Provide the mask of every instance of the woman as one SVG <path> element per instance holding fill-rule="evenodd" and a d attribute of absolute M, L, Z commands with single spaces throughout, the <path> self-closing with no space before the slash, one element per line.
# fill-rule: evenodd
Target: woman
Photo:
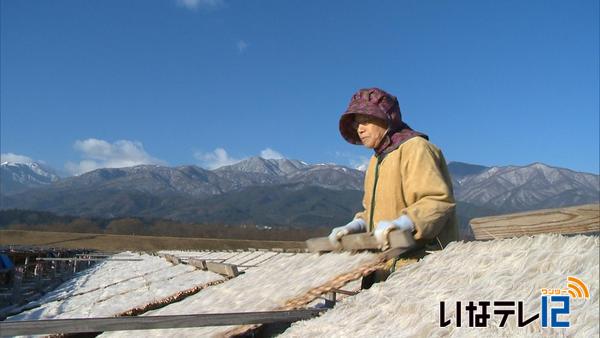
<path fill-rule="evenodd" d="M 363 210 L 355 215 L 354 219 L 346 225 L 334 228 L 329 236 L 330 241 L 335 244 L 345 235 L 358 232 L 372 232 L 384 250 L 388 245 L 388 235 L 391 230 L 411 231 L 418 245 L 442 249 L 447 243 L 458 239 L 458 232 L 455 214 L 455 204 L 450 177 L 445 160 L 440 150 L 428 141 L 428 136 L 413 130 L 403 122 L 397 99 L 379 88 L 360 89 L 353 97 L 347 109 L 343 114 L 339 123 L 339 129 L 345 140 L 352 144 L 361 144 L 374 150 L 366 173 L 364 185 Z"/>

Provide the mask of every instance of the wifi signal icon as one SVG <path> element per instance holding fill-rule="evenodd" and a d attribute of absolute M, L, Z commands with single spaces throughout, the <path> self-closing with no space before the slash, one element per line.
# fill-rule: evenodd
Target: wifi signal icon
<path fill-rule="evenodd" d="M 568 291 L 569 295 L 573 298 L 584 298 L 589 299 L 589 291 L 585 283 L 579 279 L 575 277 L 569 276 L 567 279 L 567 283 Z"/>

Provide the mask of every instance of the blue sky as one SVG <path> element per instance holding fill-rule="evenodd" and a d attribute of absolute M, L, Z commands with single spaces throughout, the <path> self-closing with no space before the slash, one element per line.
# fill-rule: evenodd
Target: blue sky
<path fill-rule="evenodd" d="M 536 162 L 598 174 L 599 166 L 599 1 L 262 1 L 224 0 L 54 1 L 4 0 L 0 2 L 0 68 L 1 151 L 4 159 L 29 158 L 75 174 L 99 167 L 157 163 L 173 166 L 191 164 L 212 167 L 257 155 L 298 159 L 313 163 L 332 162 L 356 167 L 372 154 L 369 150 L 345 143 L 338 132 L 338 120 L 353 93 L 360 88 L 378 86 L 398 97 L 405 121 L 415 129 L 426 133 L 444 152 L 447 160 L 489 165 L 524 165 Z"/>

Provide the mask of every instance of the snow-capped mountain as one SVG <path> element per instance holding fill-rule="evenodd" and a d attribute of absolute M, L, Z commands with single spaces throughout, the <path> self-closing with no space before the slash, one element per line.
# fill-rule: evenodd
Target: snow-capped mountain
<path fill-rule="evenodd" d="M 333 164 L 316 164 L 310 165 L 304 162 L 296 160 L 280 159 L 265 159 L 258 157 L 253 157 L 236 164 L 219 168 L 213 171 L 214 173 L 235 183 L 236 187 L 243 187 L 260 184 L 273 184 L 300 183 L 306 185 L 316 186 L 336 190 L 363 190 L 363 185 L 364 173 L 347 167 Z"/>
<path fill-rule="evenodd" d="M 18 192 L 30 188 L 48 185 L 59 180 L 59 177 L 55 171 L 47 166 L 35 162 L 29 163 L 4 162 L 0 164 L 0 172 L 1 176 L 0 185 L 0 191 L 4 194 Z"/>
<path fill-rule="evenodd" d="M 48 186 L 2 196 L 2 209 L 14 208 L 50 211 L 68 215 L 108 217 L 133 216 L 161 217 L 195 222 L 199 221 L 226 224 L 235 221 L 251 223 L 261 216 L 266 223 L 270 220 L 276 224 L 303 220 L 301 224 L 311 224 L 328 217 L 343 217 L 360 205 L 360 194 L 364 173 L 349 168 L 336 165 L 311 165 L 295 160 L 251 158 L 239 163 L 214 170 L 208 170 L 195 166 L 168 167 L 153 165 L 143 165 L 125 168 L 99 169 L 77 176 L 66 178 Z M 281 214 L 273 217 L 276 210 Z"/>
<path fill-rule="evenodd" d="M 466 175 L 452 173 L 455 195 L 457 200 L 501 212 L 508 212 L 557 207 L 596 202 L 600 199 L 600 176 L 592 174 L 576 172 L 568 169 L 556 168 L 540 163 L 534 163 L 526 166 L 483 167 L 469 167 L 470 172 Z M 468 168 L 463 165 L 462 169 Z M 453 165 L 451 162 L 451 173 Z"/>
<path fill-rule="evenodd" d="M 300 161 L 283 159 L 265 159 L 258 157 L 253 157 L 235 164 L 221 167 L 212 171 L 221 178 L 232 183 L 231 189 L 237 189 L 252 185 L 275 184 L 280 184 L 286 182 L 286 177 L 290 174 L 309 167 L 310 166 Z"/>
<path fill-rule="evenodd" d="M 296 160 L 282 159 L 266 159 L 259 157 L 252 157 L 232 165 L 224 166 L 214 170 L 217 172 L 224 172 L 228 171 L 261 174 L 273 176 L 284 176 L 311 166 L 304 162 Z"/>
<path fill-rule="evenodd" d="M 216 175 L 211 171 L 196 166 L 186 165 L 188 166 L 171 167 L 155 165 L 138 165 L 138 166 L 119 168 L 104 168 L 91 171 L 78 176 L 69 177 L 57 182 L 45 190 L 68 195 L 73 191 L 82 192 L 87 191 L 91 193 L 105 191 L 130 191 L 138 193 L 144 193 L 167 198 L 174 195 L 181 195 L 195 197 L 203 197 L 221 193 L 227 190 L 227 185 Z"/>
<path fill-rule="evenodd" d="M 351 217 L 360 207 L 365 172 L 333 164 L 308 164 L 300 161 L 283 159 L 266 159 L 254 157 L 230 166 L 209 170 L 194 166 L 171 167 L 152 165 L 143 165 L 125 168 L 99 169 L 81 175 L 58 180 L 56 176 L 40 175 L 38 181 L 30 181 L 30 188 L 6 193 L 4 187 L 34 175 L 12 174 L 26 172 L 27 167 L 20 166 L 21 171 L 15 171 L 16 165 L 2 165 L 2 209 L 14 208 L 54 212 L 62 214 L 78 216 L 117 217 L 138 216 L 217 224 L 312 225 L 335 224 Z M 452 161 L 449 165 L 458 206 L 459 218 L 464 229 L 470 218 L 518 211 L 598 202 L 600 198 L 599 176 L 535 163 L 527 166 L 488 167 Z M 45 183 L 36 183 L 46 177 Z"/>

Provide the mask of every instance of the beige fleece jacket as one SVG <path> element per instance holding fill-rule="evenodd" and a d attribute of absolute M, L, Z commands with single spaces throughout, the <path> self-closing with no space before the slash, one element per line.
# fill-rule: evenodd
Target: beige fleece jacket
<path fill-rule="evenodd" d="M 458 240 L 458 230 L 455 212 L 455 202 L 453 194 L 451 180 L 446 162 L 440 150 L 424 138 L 415 137 L 400 145 L 397 149 L 385 155 L 377 167 L 378 158 L 374 155 L 371 159 L 365 176 L 363 204 L 364 210 L 356 214 L 355 218 L 361 218 L 367 223 L 367 231 L 372 232 L 379 221 L 385 220 L 389 221 L 394 220 L 404 214 L 411 218 L 415 226 L 414 239 L 422 245 L 432 242 L 445 247 L 449 242 Z M 378 175 L 376 188 L 374 187 L 376 179 L 376 170 Z"/>

